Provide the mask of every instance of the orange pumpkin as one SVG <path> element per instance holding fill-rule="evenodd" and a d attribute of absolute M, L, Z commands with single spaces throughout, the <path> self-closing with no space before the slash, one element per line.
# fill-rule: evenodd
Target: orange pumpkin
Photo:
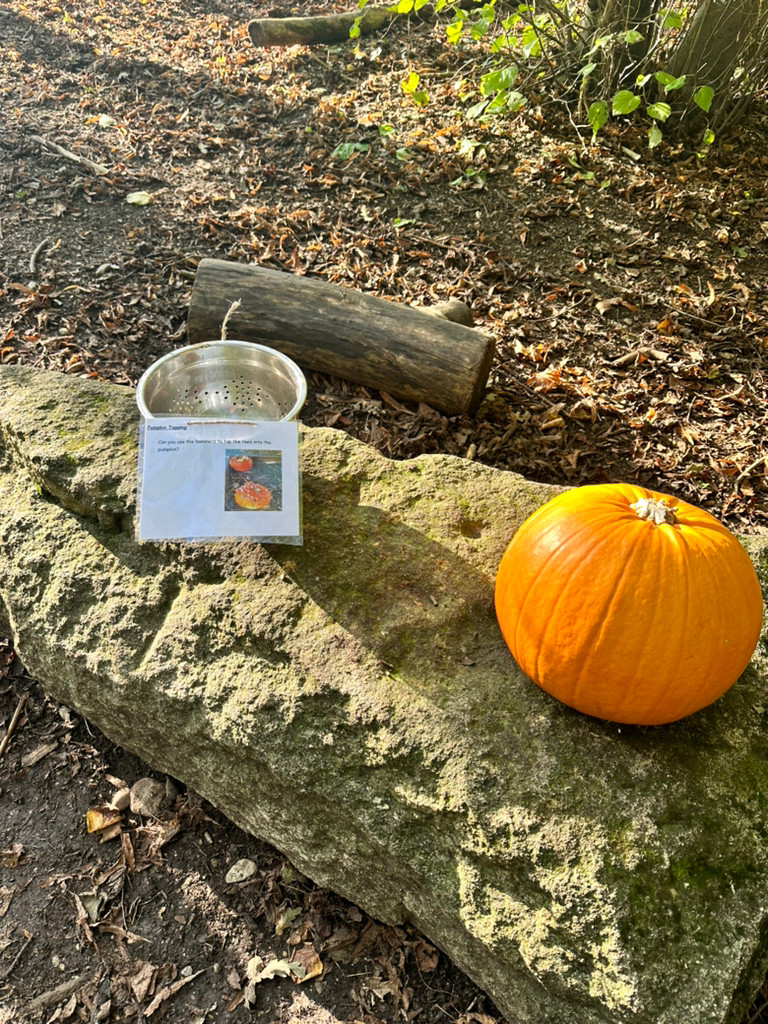
<path fill-rule="evenodd" d="M 744 671 L 757 644 L 762 623 L 762 595 L 753 565 L 739 541 L 711 515 L 687 503 L 631 484 L 583 486 L 560 494 L 527 519 L 514 536 L 500 562 L 495 587 L 496 614 L 505 640 L 521 669 L 549 694 L 579 711 L 616 722 L 649 725 L 667 723 L 689 715 L 718 699 Z"/>
<path fill-rule="evenodd" d="M 244 509 L 255 510 L 265 509 L 270 505 L 272 497 L 271 493 L 264 485 L 249 481 L 236 489 L 234 493 L 234 499 L 237 505 Z"/>

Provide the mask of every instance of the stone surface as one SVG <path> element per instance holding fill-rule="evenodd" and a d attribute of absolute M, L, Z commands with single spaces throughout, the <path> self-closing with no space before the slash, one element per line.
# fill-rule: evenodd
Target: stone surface
<path fill-rule="evenodd" d="M 130 390 L 5 366 L 0 371 L 0 601 L 24 665 L 57 697 L 156 768 L 188 783 L 238 824 L 284 850 L 301 871 L 388 922 L 411 921 L 490 994 L 513 1024 L 660 1024 L 736 1022 L 765 975 L 768 958 L 768 674 L 764 639 L 747 674 L 714 706 L 678 724 L 655 729 L 620 727 L 584 717 L 554 702 L 519 674 L 501 638 L 491 609 L 494 569 L 514 528 L 554 490 L 456 458 L 433 455 L 395 464 L 336 430 L 310 430 L 304 444 L 304 547 L 136 545 L 132 530 L 138 419 Z M 765 583 L 768 544 L 753 539 L 748 546 Z"/>

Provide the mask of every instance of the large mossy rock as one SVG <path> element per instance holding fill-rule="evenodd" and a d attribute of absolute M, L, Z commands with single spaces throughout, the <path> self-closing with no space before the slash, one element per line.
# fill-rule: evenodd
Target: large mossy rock
<path fill-rule="evenodd" d="M 487 991 L 513 1024 L 661 1024 L 737 1022 L 764 977 L 768 960 L 768 675 L 764 643 L 744 677 L 714 706 L 676 725 L 652 729 L 621 727 L 582 716 L 552 700 L 519 674 L 501 638 L 491 605 L 495 567 L 515 527 L 554 490 L 453 457 L 429 456 L 395 464 L 338 431 L 308 430 L 304 447 L 304 547 L 137 545 L 132 526 L 138 420 L 131 391 L 29 370 L 0 370 L 0 598 L 21 659 L 49 691 L 153 766 L 190 784 L 242 827 L 281 848 L 303 872 L 389 922 L 411 921 Z M 765 569 L 766 545 L 751 542 L 752 558 Z"/>

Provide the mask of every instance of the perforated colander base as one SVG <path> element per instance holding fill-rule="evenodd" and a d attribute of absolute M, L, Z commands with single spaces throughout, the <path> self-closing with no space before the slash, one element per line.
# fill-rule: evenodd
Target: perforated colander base
<path fill-rule="evenodd" d="M 242 374 L 231 379 L 199 385 L 191 384 L 176 394 L 167 398 L 165 405 L 169 414 L 195 416 L 216 414 L 227 417 L 280 419 L 289 411 L 293 403 L 283 403 L 266 394 L 263 387 Z"/>

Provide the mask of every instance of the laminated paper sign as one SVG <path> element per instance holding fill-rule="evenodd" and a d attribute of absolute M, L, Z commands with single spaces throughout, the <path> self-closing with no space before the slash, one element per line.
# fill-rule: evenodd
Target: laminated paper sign
<path fill-rule="evenodd" d="M 259 541 L 301 544 L 301 497 L 298 446 L 299 425 L 297 421 L 230 422 L 190 420 L 185 417 L 166 417 L 142 421 L 139 454 L 138 541 L 200 541 L 247 538 Z"/>

